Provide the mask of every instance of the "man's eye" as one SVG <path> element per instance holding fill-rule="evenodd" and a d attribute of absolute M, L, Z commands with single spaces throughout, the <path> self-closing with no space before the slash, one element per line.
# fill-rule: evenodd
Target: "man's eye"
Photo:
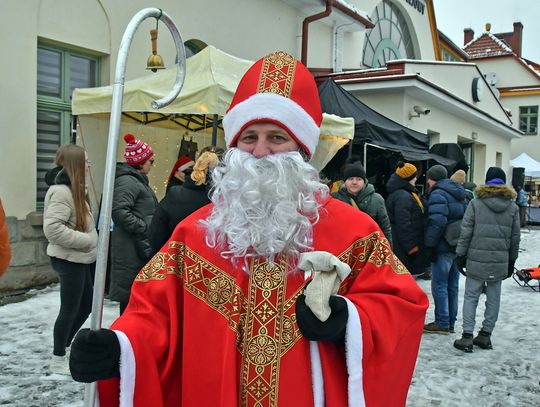
<path fill-rule="evenodd" d="M 256 137 L 252 135 L 247 135 L 240 137 L 240 141 L 245 143 L 249 143 L 255 141 Z"/>

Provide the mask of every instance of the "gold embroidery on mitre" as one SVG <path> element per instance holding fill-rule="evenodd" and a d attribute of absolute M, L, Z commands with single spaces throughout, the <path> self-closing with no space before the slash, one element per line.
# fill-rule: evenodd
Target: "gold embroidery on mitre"
<path fill-rule="evenodd" d="M 169 275 L 173 275 L 180 278 L 182 274 L 182 264 L 183 258 L 182 253 L 184 250 L 184 244 L 179 242 L 170 241 L 166 252 L 157 252 L 152 258 L 141 270 L 136 277 L 135 281 L 140 282 L 147 282 L 153 280 L 163 280 Z"/>
<path fill-rule="evenodd" d="M 285 97 L 290 98 L 296 67 L 296 59 L 289 54 L 283 51 L 278 51 L 268 55 L 264 58 L 257 88 L 257 93 L 274 93 Z"/>

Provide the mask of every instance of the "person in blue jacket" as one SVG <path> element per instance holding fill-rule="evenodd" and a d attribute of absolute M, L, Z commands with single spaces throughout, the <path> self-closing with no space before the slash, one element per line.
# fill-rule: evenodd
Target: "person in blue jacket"
<path fill-rule="evenodd" d="M 426 176 L 430 191 L 428 202 L 428 210 L 429 218 L 425 233 L 425 242 L 427 256 L 431 258 L 432 268 L 432 294 L 435 306 L 435 321 L 425 325 L 424 332 L 442 334 L 453 333 L 458 309 L 459 273 L 456 263 L 455 247 L 448 242 L 448 234 L 444 232 L 455 222 L 461 222 L 466 208 L 465 191 L 463 185 L 449 178 L 446 169 L 443 165 L 436 165 L 428 169 Z M 459 238 L 459 227 L 456 232 Z"/>

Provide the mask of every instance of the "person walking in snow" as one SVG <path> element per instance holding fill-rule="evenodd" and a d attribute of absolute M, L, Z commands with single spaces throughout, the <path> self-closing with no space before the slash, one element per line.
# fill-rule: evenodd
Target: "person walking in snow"
<path fill-rule="evenodd" d="M 492 349 L 491 335 L 499 314 L 502 281 L 512 275 L 519 250 L 520 234 L 520 220 L 518 208 L 514 201 L 517 193 L 512 188 L 506 185 L 506 175 L 501 168 L 491 166 L 486 173 L 485 184 L 476 189 L 477 198 L 471 201 L 464 215 L 460 236 L 456 250 L 458 268 L 466 277 L 463 311 L 463 337 L 454 342 L 454 347 L 467 352 L 473 352 L 473 344 L 483 349 Z M 481 329 L 474 339 L 475 317 L 480 295 L 485 292 L 486 296 L 484 318 Z"/>
<path fill-rule="evenodd" d="M 345 166 L 343 177 L 345 183 L 337 192 L 330 194 L 335 198 L 340 200 L 368 214 L 379 226 L 391 245 L 392 245 L 392 231 L 390 221 L 387 212 L 384 199 L 381 195 L 375 192 L 374 186 L 368 183 L 365 170 L 363 166 L 359 161 Z"/>
<path fill-rule="evenodd" d="M 44 199 L 43 230 L 48 242 L 47 253 L 50 257 L 52 267 L 59 277 L 60 285 L 60 309 L 53 330 L 54 345 L 53 354 L 50 364 L 50 370 L 54 373 L 69 375 L 68 360 L 66 356 L 66 348 L 70 346 L 72 340 L 91 312 L 93 287 L 91 273 L 91 265 L 95 262 L 97 253 L 97 234 L 87 198 L 85 180 L 89 165 L 86 153 L 82 147 L 70 144 L 60 147 L 57 152 L 55 162 L 57 166 L 46 174 L 46 181 L 50 186 Z"/>

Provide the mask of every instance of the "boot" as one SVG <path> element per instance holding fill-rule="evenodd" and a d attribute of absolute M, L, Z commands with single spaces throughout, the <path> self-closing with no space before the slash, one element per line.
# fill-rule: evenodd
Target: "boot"
<path fill-rule="evenodd" d="M 461 339 L 458 339 L 454 341 L 454 347 L 467 353 L 472 353 L 473 351 L 473 335 L 469 333 L 463 333 Z"/>
<path fill-rule="evenodd" d="M 71 376 L 69 368 L 69 361 L 66 355 L 62 356 L 52 355 L 52 357 L 50 363 L 49 368 L 52 374 L 53 373 L 63 375 Z"/>
<path fill-rule="evenodd" d="M 491 333 L 487 332 L 483 330 L 480 330 L 477 336 L 473 339 L 473 344 L 483 349 L 492 349 L 492 344 L 490 339 Z"/>

